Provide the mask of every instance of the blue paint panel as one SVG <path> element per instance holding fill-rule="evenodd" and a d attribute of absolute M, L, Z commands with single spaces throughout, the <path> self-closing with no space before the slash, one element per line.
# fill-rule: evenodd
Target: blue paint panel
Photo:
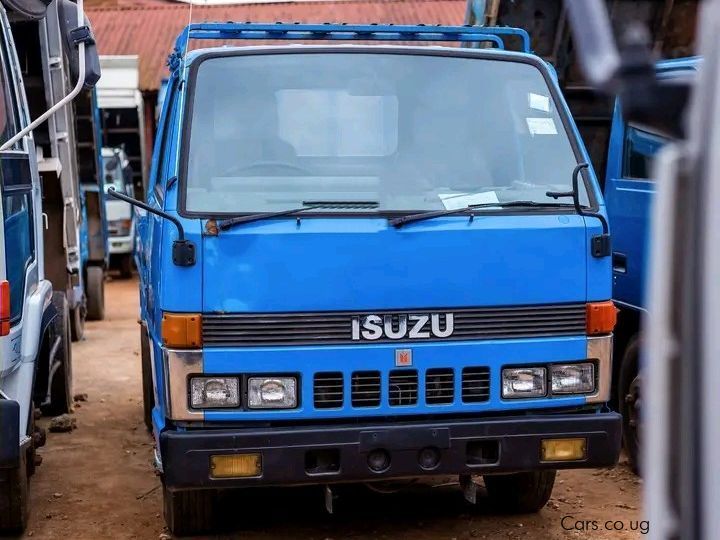
<path fill-rule="evenodd" d="M 31 234 L 31 213 L 29 209 L 30 199 L 30 193 L 3 194 L 3 212 L 6 217 L 5 224 L 6 273 L 10 286 L 10 320 L 14 321 L 21 318 L 25 293 L 25 276 L 28 264 L 33 260 L 33 242 Z M 13 205 L 20 205 L 21 210 L 11 213 Z"/>
<path fill-rule="evenodd" d="M 326 218 L 304 218 L 298 228 L 294 219 L 269 220 L 237 227 L 203 239 L 203 253 L 197 264 L 202 267 L 205 286 L 202 312 L 252 312 L 303 311 L 518 305 L 586 301 L 586 234 L 583 218 L 576 215 L 523 215 L 510 216 L 447 217 L 411 224 L 399 229 L 389 226 L 386 219 Z M 190 280 L 186 286 L 178 282 L 177 297 L 163 296 L 164 309 L 198 309 Z M 190 276 L 194 271 L 166 268 L 172 274 Z"/>
<path fill-rule="evenodd" d="M 209 374 L 264 374 L 299 373 L 302 380 L 302 392 L 301 405 L 298 409 L 281 411 L 206 411 L 206 420 L 237 420 L 335 418 L 420 414 L 444 414 L 474 412 L 485 412 L 585 405 L 585 398 L 581 396 L 514 400 L 501 399 L 500 377 L 502 366 L 572 361 L 586 359 L 586 336 L 545 339 L 501 340 L 479 342 L 425 343 L 411 346 L 413 353 L 413 368 L 419 371 L 418 406 L 387 406 L 387 386 L 388 372 L 394 369 L 395 350 L 399 345 L 389 344 L 303 347 L 281 347 L 234 349 L 204 349 L 204 373 Z M 340 409 L 313 409 L 312 374 L 323 371 L 342 371 L 345 376 L 345 406 Z M 380 370 L 384 390 L 382 406 L 355 408 L 350 406 L 350 374 L 357 370 Z M 429 368 L 455 368 L 455 403 L 446 405 L 425 405 L 423 372 Z M 461 372 L 463 367 L 483 367 L 490 367 L 491 387 L 490 399 L 486 402 L 467 404 L 461 402 Z M 401 348 L 408 348 L 404 342 Z"/>

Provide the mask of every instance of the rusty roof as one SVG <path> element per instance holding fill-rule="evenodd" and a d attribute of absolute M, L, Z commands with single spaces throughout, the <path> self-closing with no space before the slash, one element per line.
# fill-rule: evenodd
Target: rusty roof
<path fill-rule="evenodd" d="M 393 23 L 398 24 L 424 23 L 429 24 L 462 24 L 465 13 L 466 0 L 329 0 L 313 2 L 285 2 L 212 6 L 194 5 L 192 12 L 192 22 L 212 21 L 299 22 Z M 140 89 L 144 91 L 157 89 L 162 78 L 168 74 L 166 61 L 177 36 L 188 23 L 190 10 L 188 4 L 169 3 L 161 0 L 103 0 L 97 0 L 88 8 L 88 15 L 94 30 L 100 54 L 107 55 L 138 55 L 140 66 Z"/>

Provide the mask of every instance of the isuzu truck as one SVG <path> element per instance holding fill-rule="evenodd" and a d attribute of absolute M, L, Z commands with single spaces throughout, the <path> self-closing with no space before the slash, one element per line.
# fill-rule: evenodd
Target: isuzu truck
<path fill-rule="evenodd" d="M 137 206 L 142 351 L 146 421 L 154 433 L 167 524 L 177 535 L 209 530 L 217 523 L 218 497 L 229 489 L 308 484 L 324 485 L 331 510 L 333 485 L 457 474 L 466 498 L 476 504 L 474 478 L 482 476 L 490 497 L 508 511 L 537 512 L 550 498 L 557 469 L 611 466 L 620 452 L 620 415 L 607 409 L 612 375 L 612 339 L 616 310 L 611 300 L 611 244 L 602 193 L 551 67 L 532 53 L 526 32 L 512 28 L 203 23 L 189 25 L 177 40 L 156 140 L 146 203 L 108 192 Z M 259 45 L 188 50 L 192 39 L 263 40 Z M 520 43 L 520 52 L 504 49 L 509 42 Z M 470 43 L 484 43 L 488 48 L 458 47 Z"/>

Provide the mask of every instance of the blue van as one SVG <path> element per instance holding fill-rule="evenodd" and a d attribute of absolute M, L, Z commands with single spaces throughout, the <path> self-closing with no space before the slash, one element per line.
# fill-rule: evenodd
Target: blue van
<path fill-rule="evenodd" d="M 652 159 L 668 140 L 666 135 L 653 132 L 644 126 L 627 124 L 623 119 L 619 101 L 614 109 L 608 152 L 606 177 L 604 190 L 608 215 L 613 232 L 612 260 L 613 272 L 613 298 L 620 310 L 616 332 L 615 348 L 616 368 L 615 382 L 619 409 L 623 416 L 623 444 L 632 467 L 637 472 L 639 464 L 640 432 L 639 425 L 642 403 L 640 361 L 642 349 L 641 320 L 645 310 L 646 280 L 652 205 L 655 191 L 655 183 L 652 177 Z M 658 76 L 664 78 L 692 77 L 700 65 L 700 58 L 694 57 L 663 61 L 657 64 Z"/>
<path fill-rule="evenodd" d="M 601 190 L 550 67 L 530 51 L 526 32 L 510 28 L 201 23 L 188 26 L 178 39 L 156 138 L 147 204 L 110 192 L 138 207 L 136 259 L 140 275 L 141 335 L 146 422 L 154 434 L 168 526 L 177 535 L 212 529 L 223 490 L 271 485 L 334 484 L 458 474 L 467 500 L 475 501 L 472 475 L 483 475 L 489 496 L 507 511 L 536 512 L 550 498 L 556 469 L 610 466 L 618 461 L 621 417 L 608 409 L 612 375 L 612 334 L 617 312 L 612 302 L 610 242 Z M 186 50 L 189 39 L 262 40 L 262 45 Z M 493 47 L 415 46 L 414 42 L 490 43 Z M 508 35 L 524 44 L 520 52 L 504 50 Z M 268 45 L 268 40 L 298 40 L 304 44 Z"/>

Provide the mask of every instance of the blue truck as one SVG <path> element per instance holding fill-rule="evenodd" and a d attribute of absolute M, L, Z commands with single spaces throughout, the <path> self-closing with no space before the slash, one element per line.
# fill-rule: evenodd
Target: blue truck
<path fill-rule="evenodd" d="M 509 28 L 206 23 L 189 25 L 177 40 L 158 128 L 146 204 L 111 190 L 107 193 L 138 207 L 136 262 L 140 274 L 141 334 L 145 420 L 154 435 L 167 524 L 176 535 L 206 531 L 214 526 L 223 490 L 261 486 L 315 484 L 332 494 L 332 485 L 457 474 L 467 500 L 475 502 L 474 476 L 482 475 L 491 499 L 507 511 L 536 512 L 550 497 L 557 469 L 609 466 L 618 461 L 621 417 L 608 409 L 612 375 L 612 334 L 617 312 L 612 302 L 610 242 L 603 195 L 551 67 L 532 53 L 526 32 Z M 252 46 L 187 50 L 192 39 L 249 40 Z M 488 49 L 436 45 L 486 43 Z M 509 41 L 520 42 L 520 51 L 505 50 Z M 252 42 L 280 40 L 279 46 Z"/>
<path fill-rule="evenodd" d="M 655 183 L 652 177 L 652 161 L 655 155 L 668 140 L 667 136 L 655 132 L 644 126 L 628 124 L 623 120 L 621 104 L 618 100 L 614 110 L 610 135 L 604 191 L 608 216 L 613 233 L 612 261 L 613 271 L 613 299 L 620 309 L 616 331 L 615 352 L 617 367 L 617 384 L 618 410 L 623 414 L 623 444 L 632 467 L 637 471 L 639 466 L 640 430 L 640 417 L 642 406 L 642 377 L 640 368 L 642 351 L 641 320 L 646 309 L 646 281 L 648 268 L 649 236 Z M 661 61 L 657 66 L 658 76 L 662 78 L 692 77 L 700 63 L 699 57 Z"/>

